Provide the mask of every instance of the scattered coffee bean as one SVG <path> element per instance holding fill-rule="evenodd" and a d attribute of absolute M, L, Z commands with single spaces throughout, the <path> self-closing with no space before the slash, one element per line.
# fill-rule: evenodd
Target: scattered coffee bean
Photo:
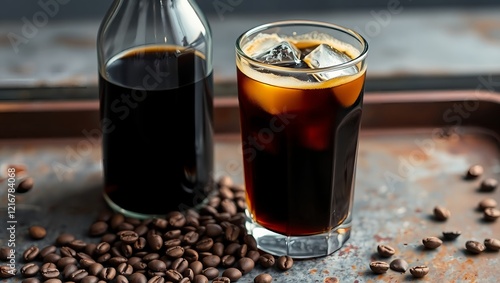
<path fill-rule="evenodd" d="M 20 271 L 23 277 L 32 277 L 37 275 L 40 269 L 40 268 L 37 264 L 33 263 L 27 263 L 21 267 Z"/>
<path fill-rule="evenodd" d="M 442 245 L 442 240 L 436 237 L 427 237 L 423 239 L 422 238 L 422 242 L 425 248 L 430 249 L 435 249 Z"/>
<path fill-rule="evenodd" d="M 461 234 L 461 231 L 443 231 L 442 234 L 444 239 L 449 241 L 457 239 Z"/>
<path fill-rule="evenodd" d="M 475 254 L 479 254 L 485 250 L 487 248 L 483 244 L 477 241 L 471 240 L 470 240 L 465 243 L 465 247 L 468 252 Z"/>
<path fill-rule="evenodd" d="M 435 219 L 439 221 L 445 221 L 451 216 L 451 212 L 446 208 L 441 206 L 436 206 L 433 211 Z"/>
<path fill-rule="evenodd" d="M 57 267 L 54 263 L 46 263 L 42 265 L 40 269 L 40 273 L 45 280 L 59 277 L 60 273 L 60 272 Z"/>
<path fill-rule="evenodd" d="M 497 205 L 497 203 L 495 199 L 491 198 L 486 198 L 479 202 L 478 206 L 479 210 L 483 211 L 488 208 L 495 208 Z"/>
<path fill-rule="evenodd" d="M 222 276 L 225 277 L 229 278 L 231 282 L 235 282 L 239 280 L 243 275 L 241 271 L 239 269 L 232 267 L 223 271 Z"/>
<path fill-rule="evenodd" d="M 104 235 L 107 231 L 108 229 L 108 224 L 104 221 L 95 221 L 89 228 L 89 236 L 93 237 L 100 236 Z"/>
<path fill-rule="evenodd" d="M 372 261 L 369 266 L 372 271 L 377 274 L 381 274 L 387 272 L 389 268 L 389 264 L 385 262 L 381 261 Z"/>
<path fill-rule="evenodd" d="M 409 269 L 409 270 L 413 277 L 417 278 L 421 278 L 425 276 L 429 273 L 429 268 L 425 265 L 418 265 L 420 266 L 415 266 Z"/>
<path fill-rule="evenodd" d="M 483 218 L 486 222 L 487 221 L 491 222 L 497 220 L 500 216 L 500 210 L 495 208 L 487 208 L 484 211 Z"/>
<path fill-rule="evenodd" d="M 38 247 L 33 245 L 26 249 L 23 253 L 23 258 L 25 262 L 30 262 L 34 260 L 39 256 L 40 252 L 39 248 Z"/>
<path fill-rule="evenodd" d="M 480 186 L 479 191 L 484 192 L 492 192 L 496 189 L 498 185 L 498 181 L 495 179 L 491 178 L 487 178 L 482 181 Z"/>
<path fill-rule="evenodd" d="M 484 241 L 484 245 L 488 250 L 493 251 L 499 251 L 500 249 L 500 240 L 491 238 L 486 238 Z"/>
<path fill-rule="evenodd" d="M 197 275 L 195 275 L 194 280 L 193 278 L 192 283 L 208 283 L 209 281 L 209 280 L 205 275 L 199 274 Z"/>
<path fill-rule="evenodd" d="M 72 241 L 76 239 L 74 235 L 69 233 L 61 233 L 56 239 L 55 243 L 59 246 L 65 246 L 69 244 Z"/>
<path fill-rule="evenodd" d="M 203 269 L 201 273 L 202 274 L 208 278 L 208 280 L 211 280 L 219 276 L 219 270 L 216 268 L 212 267 L 208 267 L 208 268 Z"/>
<path fill-rule="evenodd" d="M 471 179 L 476 179 L 481 176 L 484 172 L 484 168 L 480 165 L 474 165 L 470 167 L 469 168 L 466 173 L 466 179 L 473 180 Z"/>
<path fill-rule="evenodd" d="M 10 278 L 14 276 L 17 274 L 17 270 L 16 269 L 11 267 L 7 265 L 1 265 L 0 268 L 0 278 L 6 279 L 4 278 Z"/>
<path fill-rule="evenodd" d="M 216 277 L 218 278 L 214 278 L 212 282 L 213 283 L 231 283 L 231 280 L 227 277 Z"/>
<path fill-rule="evenodd" d="M 276 263 L 278 268 L 281 270 L 285 271 L 291 269 L 293 265 L 293 259 L 289 256 L 281 256 L 277 259 Z"/>
<path fill-rule="evenodd" d="M 257 250 L 248 250 L 246 255 L 245 256 L 250 258 L 255 262 L 257 263 L 258 262 L 261 255 Z"/>
<path fill-rule="evenodd" d="M 62 283 L 62 281 L 60 279 L 56 278 L 51 278 L 46 280 L 42 283 Z"/>
<path fill-rule="evenodd" d="M 385 257 L 390 257 L 394 255 L 395 253 L 395 249 L 392 247 L 388 245 L 385 245 L 381 244 L 377 246 L 377 252 L 380 256 Z"/>
<path fill-rule="evenodd" d="M 254 279 L 254 283 L 270 283 L 274 280 L 273 279 L 271 275 L 266 273 L 264 273 L 257 275 Z"/>
<path fill-rule="evenodd" d="M 23 280 L 22 279 L 22 283 L 41 283 L 40 279 L 39 279 L 35 277 L 29 277 L 31 278 L 27 278 Z"/>
<path fill-rule="evenodd" d="M 275 265 L 275 258 L 273 255 L 269 254 L 263 254 L 259 259 L 259 263 L 262 267 L 267 268 L 269 268 Z"/>
<path fill-rule="evenodd" d="M 39 225 L 34 225 L 30 227 L 29 226 L 28 233 L 29 235 L 32 239 L 37 240 L 45 238 L 45 237 L 47 233 L 45 228 Z"/>
<path fill-rule="evenodd" d="M 11 256 L 11 248 L 7 247 L 6 248 L 5 246 L 0 248 L 0 260 L 3 261 L 8 261 L 9 259 L 10 254 Z"/>
<path fill-rule="evenodd" d="M 27 177 L 25 178 L 19 182 L 19 183 L 16 190 L 17 193 L 26 193 L 32 189 L 34 185 L 34 181 L 32 177 Z"/>
<path fill-rule="evenodd" d="M 129 276 L 128 279 L 130 283 L 147 283 L 148 280 L 146 276 L 143 274 L 139 272 L 135 272 Z"/>
<path fill-rule="evenodd" d="M 390 262 L 390 269 L 391 269 L 398 272 L 405 273 L 408 268 L 409 267 L 407 262 L 405 260 L 401 259 L 398 258 Z"/>

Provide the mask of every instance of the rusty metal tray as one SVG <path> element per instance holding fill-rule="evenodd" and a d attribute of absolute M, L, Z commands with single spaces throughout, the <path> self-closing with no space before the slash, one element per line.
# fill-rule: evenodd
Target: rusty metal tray
<path fill-rule="evenodd" d="M 492 251 L 473 256 L 465 251 L 465 241 L 500 237 L 500 221 L 489 223 L 482 221 L 482 214 L 477 211 L 477 204 L 482 198 L 491 197 L 500 202 L 500 189 L 490 193 L 478 192 L 481 179 L 488 177 L 500 179 L 500 112 L 500 94 L 473 90 L 469 91 L 452 91 L 389 93 L 366 93 L 360 141 L 354 207 L 354 216 L 352 237 L 343 248 L 330 256 L 309 260 L 297 260 L 291 270 L 282 272 L 257 268 L 238 282 L 252 282 L 255 275 L 264 271 L 272 274 L 276 282 L 402 282 L 414 280 L 408 272 L 402 274 L 391 270 L 381 275 L 374 275 L 368 267 L 370 261 L 377 260 L 376 249 L 377 244 L 388 244 L 396 248 L 397 252 L 389 261 L 395 258 L 404 258 L 410 265 L 425 264 L 430 267 L 430 273 L 418 282 L 497 282 L 500 253 Z M 49 236 L 37 243 L 40 247 L 51 244 L 60 232 L 70 232 L 84 237 L 90 224 L 104 205 L 101 196 L 101 171 L 98 129 L 98 106 L 96 101 L 59 102 L 1 103 L 0 109 L 0 165 L 26 163 L 28 174 L 35 178 L 35 188 L 28 193 L 17 197 L 16 204 L 17 229 L 16 238 L 17 251 L 21 251 L 34 242 L 28 238 L 27 228 L 35 223 L 48 227 Z M 242 183 L 242 171 L 237 100 L 228 97 L 215 100 L 216 148 L 216 176 L 229 175 L 238 183 Z M 436 250 L 423 250 L 421 239 L 430 236 L 440 236 L 444 230 L 461 230 L 463 235 L 453 241 L 447 241 Z M 453 214 L 447 222 L 435 222 L 432 217 L 432 209 L 439 204 L 448 207 Z M 463 176 L 471 164 L 482 164 L 485 169 L 484 175 L 477 180 L 464 180 Z M 7 220 L 5 183 L 0 183 L 0 226 L 5 227 Z M 0 229 L 0 246 L 5 245 L 8 236 L 6 229 Z M 21 280 L 17 277 L 10 282 L 16 282 Z"/>

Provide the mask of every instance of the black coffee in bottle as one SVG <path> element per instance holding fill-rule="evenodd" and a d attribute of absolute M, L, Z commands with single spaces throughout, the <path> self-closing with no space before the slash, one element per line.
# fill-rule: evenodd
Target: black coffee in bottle
<path fill-rule="evenodd" d="M 98 40 L 99 86 L 104 182 L 104 198 L 111 207 L 130 216 L 141 218 L 164 215 L 171 211 L 186 209 L 200 204 L 211 191 L 213 180 L 213 79 L 210 30 L 207 22 L 195 4 L 188 0 L 131 0 L 125 1 L 115 1 L 100 28 Z"/>

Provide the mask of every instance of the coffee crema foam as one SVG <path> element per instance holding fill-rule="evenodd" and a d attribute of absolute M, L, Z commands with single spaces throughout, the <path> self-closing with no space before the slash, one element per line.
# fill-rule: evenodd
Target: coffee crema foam
<path fill-rule="evenodd" d="M 276 34 L 268 34 L 260 33 L 242 47 L 242 51 L 249 57 L 255 57 L 262 50 L 266 50 L 285 40 L 295 45 L 308 46 L 323 44 L 327 44 L 339 51 L 344 53 L 351 58 L 356 58 L 360 55 L 360 51 L 350 44 L 343 42 L 327 34 L 315 32 L 293 36 L 284 36 Z M 243 58 L 237 61 L 237 66 L 247 76 L 257 81 L 270 85 L 288 88 L 307 89 L 315 89 L 328 88 L 348 83 L 364 75 L 366 68 L 366 64 L 360 62 L 355 65 L 358 71 L 355 75 L 342 76 L 324 81 L 306 81 L 291 77 L 282 76 L 270 73 L 263 73 L 253 68 L 251 63 Z M 269 69 L 274 69 L 282 71 L 290 70 L 291 72 L 299 70 L 313 74 L 315 69 L 300 69 L 274 66 L 269 64 L 261 63 L 267 65 Z"/>

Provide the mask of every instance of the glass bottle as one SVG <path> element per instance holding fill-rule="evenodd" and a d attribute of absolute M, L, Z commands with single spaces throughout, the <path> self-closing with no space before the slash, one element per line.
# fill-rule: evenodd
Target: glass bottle
<path fill-rule="evenodd" d="M 104 198 L 113 209 L 132 217 L 143 218 L 167 215 L 170 211 L 181 211 L 198 205 L 206 198 L 213 186 L 213 89 L 212 38 L 208 21 L 193 0 L 114 0 L 99 29 L 97 44 L 104 186 Z"/>

